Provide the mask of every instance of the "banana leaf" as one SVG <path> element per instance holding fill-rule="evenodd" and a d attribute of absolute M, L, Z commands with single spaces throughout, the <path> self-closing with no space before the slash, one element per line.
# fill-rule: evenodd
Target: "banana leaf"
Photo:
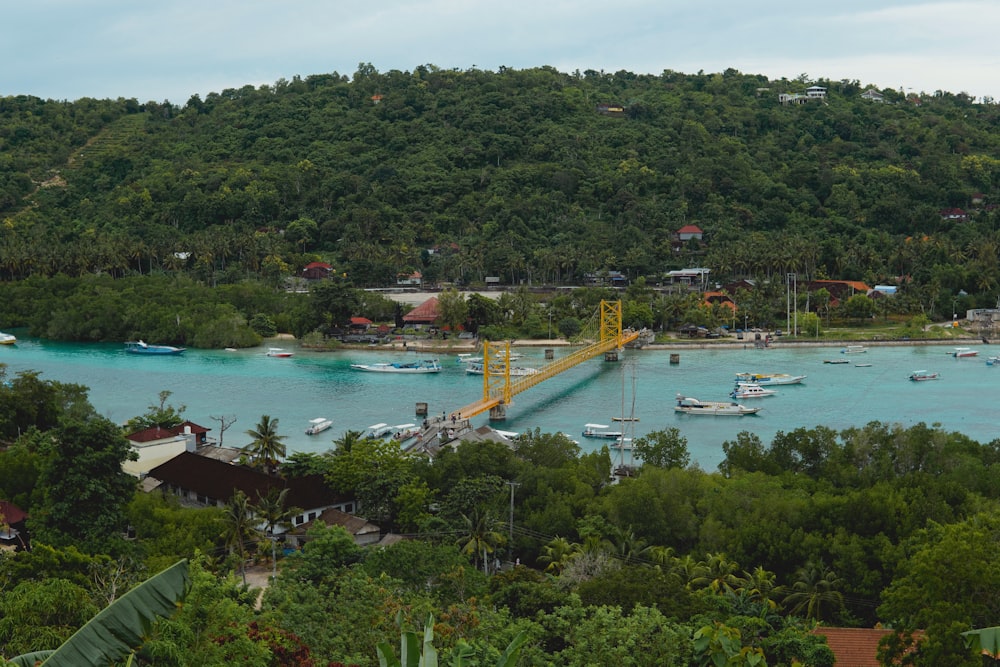
<path fill-rule="evenodd" d="M 41 664 L 45 667 L 105 667 L 126 658 L 141 645 L 153 622 L 157 617 L 168 616 L 174 612 L 177 604 L 186 594 L 188 579 L 188 560 L 182 560 L 140 584 L 102 610 L 54 651 L 35 652 L 15 657 L 9 661 L 18 667 L 33 667 L 40 658 L 45 658 Z"/>

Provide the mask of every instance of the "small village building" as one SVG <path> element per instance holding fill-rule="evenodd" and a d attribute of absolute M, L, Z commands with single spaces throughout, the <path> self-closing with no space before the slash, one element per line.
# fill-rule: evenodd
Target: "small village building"
<path fill-rule="evenodd" d="M 939 214 L 942 220 L 961 222 L 967 221 L 969 218 L 969 214 L 961 208 L 946 208 L 939 211 Z"/>
<path fill-rule="evenodd" d="M 815 100 L 822 100 L 826 98 L 827 94 L 827 88 L 822 86 L 814 85 L 806 89 L 805 93 L 807 98 Z"/>
<path fill-rule="evenodd" d="M 126 435 L 131 447 L 138 457 L 136 461 L 125 461 L 122 466 L 123 471 L 141 479 L 153 468 L 185 451 L 194 452 L 199 447 L 206 446 L 208 429 L 189 421 L 185 421 L 180 425 L 170 428 L 152 427 Z"/>
<path fill-rule="evenodd" d="M 350 317 L 350 329 L 354 332 L 366 332 L 373 324 L 372 320 L 362 317 Z"/>
<path fill-rule="evenodd" d="M 286 546 L 299 548 L 305 545 L 309 539 L 307 534 L 310 528 L 319 523 L 329 526 L 339 526 L 343 528 L 351 535 L 358 546 L 366 546 L 378 543 L 381 538 L 381 530 L 379 526 L 364 519 L 336 509 L 331 508 L 323 511 L 314 519 L 295 526 L 292 530 L 288 531 L 286 538 Z"/>
<path fill-rule="evenodd" d="M 291 520 L 295 527 L 314 520 L 325 510 L 334 508 L 349 514 L 357 510 L 357 502 L 352 498 L 335 492 L 327 486 L 324 476 L 319 474 L 295 478 L 284 478 L 270 475 L 245 466 L 230 464 L 190 452 L 184 452 L 148 471 L 150 477 L 160 481 L 156 490 L 178 496 L 182 502 L 193 505 L 224 507 L 237 490 L 241 491 L 254 503 L 265 497 L 274 489 L 280 491 L 287 488 L 286 507 L 299 507 L 301 511 Z"/>
<path fill-rule="evenodd" d="M 304 267 L 302 271 L 302 278 L 309 280 L 318 280 L 328 278 L 332 275 L 333 267 L 327 263 L 321 262 L 311 262 Z"/>
<path fill-rule="evenodd" d="M 411 273 L 399 274 L 397 277 L 396 284 L 400 286 L 418 286 L 422 285 L 422 273 L 415 271 Z"/>
<path fill-rule="evenodd" d="M 884 637 L 893 633 L 893 630 L 881 628 L 860 628 L 818 627 L 810 631 L 815 635 L 825 637 L 828 645 L 836 658 L 834 664 L 839 666 L 860 667 L 881 667 L 877 656 L 879 641 Z M 922 641 L 924 637 L 924 632 L 918 630 L 913 633 L 914 641 Z"/>
<path fill-rule="evenodd" d="M 860 96 L 861 98 L 870 101 L 879 103 L 883 103 L 885 99 L 882 93 L 873 88 L 867 88 Z"/>
<path fill-rule="evenodd" d="M 666 276 L 668 284 L 675 285 L 683 285 L 691 287 L 697 287 L 703 290 L 707 287 L 710 269 L 706 268 L 687 268 L 689 269 L 673 270 L 667 272 Z"/>
<path fill-rule="evenodd" d="M 416 327 L 429 326 L 433 325 L 439 317 L 438 301 L 437 297 L 431 297 L 403 316 L 404 326 L 412 326 Z"/>
<path fill-rule="evenodd" d="M 683 243 L 693 239 L 699 241 L 703 240 L 703 231 L 696 225 L 689 224 L 682 227 L 676 232 L 677 239 Z"/>
<path fill-rule="evenodd" d="M 602 115 L 615 116 L 624 115 L 625 111 L 624 105 L 616 103 L 598 103 L 596 106 L 596 112 Z"/>

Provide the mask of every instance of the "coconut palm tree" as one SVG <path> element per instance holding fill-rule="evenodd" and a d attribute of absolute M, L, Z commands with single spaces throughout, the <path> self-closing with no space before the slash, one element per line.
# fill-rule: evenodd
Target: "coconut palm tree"
<path fill-rule="evenodd" d="M 273 419 L 267 415 L 262 415 L 261 420 L 254 429 L 247 430 L 246 434 L 254 439 L 243 450 L 250 455 L 254 465 L 263 468 L 270 474 L 274 474 L 280 461 L 286 454 L 286 447 L 283 441 L 286 437 L 277 433 L 278 418 Z"/>
<path fill-rule="evenodd" d="M 574 557 L 580 553 L 580 544 L 572 543 L 564 537 L 556 537 L 543 547 L 541 555 L 538 557 L 538 561 L 546 565 L 545 570 L 547 572 L 559 573 Z"/>
<path fill-rule="evenodd" d="M 487 512 L 477 508 L 469 515 L 462 514 L 462 518 L 464 522 L 463 535 L 458 541 L 462 553 L 473 556 L 477 568 L 480 556 L 482 557 L 484 573 L 488 573 L 487 555 L 495 551 L 505 540 L 504 534 L 496 530 L 497 521 Z"/>
<path fill-rule="evenodd" d="M 783 601 L 793 615 L 805 613 L 806 618 L 816 620 L 828 619 L 844 606 L 843 594 L 837 589 L 844 584 L 837 574 L 822 563 L 809 562 L 796 573 L 797 580 L 793 584 L 790 592 Z"/>
<path fill-rule="evenodd" d="M 221 536 L 230 552 L 236 549 L 240 562 L 240 567 L 244 585 L 247 584 L 245 563 L 247 546 L 255 541 L 259 536 L 255 518 L 247 496 L 242 490 L 237 490 L 224 508 L 224 518 L 223 531 Z"/>

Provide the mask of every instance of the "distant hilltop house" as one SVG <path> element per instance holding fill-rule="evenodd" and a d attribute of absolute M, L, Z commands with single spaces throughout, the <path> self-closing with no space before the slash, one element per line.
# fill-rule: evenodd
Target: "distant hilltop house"
<path fill-rule="evenodd" d="M 939 214 L 942 220 L 947 220 L 959 222 L 968 221 L 969 217 L 968 213 L 962 209 L 958 208 L 946 208 L 939 211 Z"/>
<path fill-rule="evenodd" d="M 397 276 L 396 284 L 402 286 L 420 286 L 422 283 L 422 273 L 415 271 L 411 273 L 402 273 Z"/>
<path fill-rule="evenodd" d="M 623 287 L 628 285 L 629 281 L 626 275 L 619 271 L 614 270 L 605 272 L 589 273 L 585 274 L 584 279 L 585 285 L 590 286 L 600 286 Z"/>
<path fill-rule="evenodd" d="M 327 263 L 319 262 L 311 262 L 304 267 L 302 271 L 302 278 L 309 280 L 318 280 L 328 278 L 332 275 L 333 267 Z"/>
<path fill-rule="evenodd" d="M 612 103 L 600 103 L 596 105 L 596 110 L 599 114 L 613 116 L 617 116 L 624 115 L 625 111 L 624 105 Z"/>
<path fill-rule="evenodd" d="M 874 102 L 883 103 L 885 99 L 883 94 L 873 88 L 868 88 L 859 96 L 862 98 Z"/>
<path fill-rule="evenodd" d="M 703 240 L 703 231 L 695 225 L 691 224 L 682 227 L 673 234 L 673 238 L 671 244 L 675 252 L 681 251 L 688 242 L 693 240 L 700 242 Z"/>
<path fill-rule="evenodd" d="M 812 86 L 806 89 L 804 93 L 783 93 L 778 96 L 779 102 L 784 105 L 793 104 L 802 104 L 814 101 L 821 101 L 826 99 L 827 93 L 827 88 L 820 86 Z"/>
<path fill-rule="evenodd" d="M 697 287 L 703 291 L 707 286 L 710 269 L 706 268 L 687 268 L 689 269 L 673 270 L 667 272 L 667 283 L 673 285 L 686 285 L 692 287 Z"/>

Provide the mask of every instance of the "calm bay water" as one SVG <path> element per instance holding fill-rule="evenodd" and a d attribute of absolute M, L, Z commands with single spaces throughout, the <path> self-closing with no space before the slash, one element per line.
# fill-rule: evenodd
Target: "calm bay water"
<path fill-rule="evenodd" d="M 493 426 L 517 432 L 533 429 L 570 434 L 588 452 L 607 442 L 578 437 L 586 422 L 613 425 L 612 417 L 635 415 L 640 421 L 625 427 L 628 436 L 676 426 L 687 439 L 692 460 L 712 471 L 723 457 L 721 444 L 744 430 L 754 432 L 768 445 L 777 432 L 821 425 L 839 429 L 880 421 L 910 426 L 921 422 L 964 433 L 982 443 L 1000 437 L 996 399 L 1000 385 L 1000 367 L 987 366 L 984 359 L 995 350 L 980 345 L 978 358 L 953 359 L 950 345 L 871 347 L 866 354 L 849 355 L 850 364 L 823 364 L 824 359 L 844 358 L 837 348 L 778 346 L 767 349 L 690 349 L 627 351 L 619 364 L 593 359 L 515 397 L 506 421 Z M 0 361 L 12 372 L 38 370 L 44 379 L 87 385 L 92 405 L 102 414 L 119 423 L 145 412 L 163 390 L 171 391 L 170 404 L 186 406 L 185 418 L 212 429 L 210 436 L 218 438 L 219 423 L 212 415 L 238 418 L 222 437 L 226 446 L 244 446 L 249 440 L 245 434 L 265 414 L 277 419 L 290 451 L 324 452 L 346 429 L 361 430 L 374 423 L 398 424 L 421 421 L 414 415 L 417 401 L 428 403 L 431 414 L 458 409 L 482 396 L 482 377 L 467 375 L 452 355 L 439 356 L 445 371 L 435 375 L 397 375 L 352 371 L 350 363 L 415 359 L 413 353 L 371 351 L 313 352 L 283 343 L 295 356 L 285 359 L 265 357 L 264 348 L 233 352 L 190 350 L 177 357 L 148 357 L 126 354 L 119 344 L 72 344 L 23 339 L 15 346 L 0 346 Z M 673 412 L 674 396 L 681 393 L 704 400 L 728 400 L 736 372 L 804 373 L 808 378 L 800 385 L 777 387 L 778 395 L 744 401 L 764 408 L 758 415 L 742 417 L 689 416 Z M 317 416 L 333 419 L 333 428 L 315 437 L 303 434 L 309 420 Z M 917 368 L 942 373 L 939 381 L 912 383 L 906 377 Z M 543 349 L 528 348 L 518 365 L 543 366 Z M 680 364 L 669 364 L 670 353 L 680 354 Z M 489 423 L 486 414 L 472 420 L 476 425 Z M 556 358 L 569 351 L 555 347 Z"/>

